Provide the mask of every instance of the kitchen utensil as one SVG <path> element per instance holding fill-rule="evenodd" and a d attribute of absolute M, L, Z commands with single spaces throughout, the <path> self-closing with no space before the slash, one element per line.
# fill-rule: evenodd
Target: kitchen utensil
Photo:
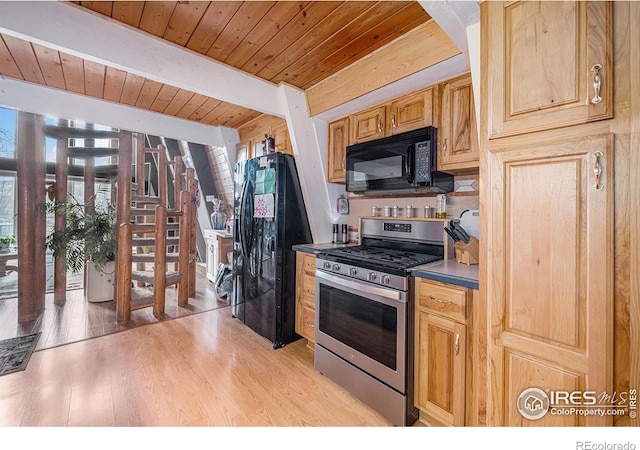
<path fill-rule="evenodd" d="M 444 229 L 447 234 L 452 238 L 454 242 L 458 242 L 460 239 L 451 229 L 445 226 Z"/>
<path fill-rule="evenodd" d="M 455 235 L 459 237 L 459 240 L 463 241 L 464 243 L 468 243 L 469 241 L 469 236 L 464 229 L 463 229 L 459 226 L 459 222 L 451 220 L 449 227 Z"/>
<path fill-rule="evenodd" d="M 470 236 L 474 236 L 479 239 L 479 222 L 480 210 L 466 210 L 460 214 L 460 224 Z"/>

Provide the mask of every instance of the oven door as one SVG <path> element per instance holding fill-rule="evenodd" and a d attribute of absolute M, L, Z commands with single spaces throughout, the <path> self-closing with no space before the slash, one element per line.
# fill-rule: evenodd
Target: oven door
<path fill-rule="evenodd" d="M 406 392 L 407 307 L 408 293 L 382 287 L 316 270 L 316 343 L 400 392 Z"/>

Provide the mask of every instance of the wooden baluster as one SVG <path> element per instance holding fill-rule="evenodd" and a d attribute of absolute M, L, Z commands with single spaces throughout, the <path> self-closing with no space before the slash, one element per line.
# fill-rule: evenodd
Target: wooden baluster
<path fill-rule="evenodd" d="M 163 205 L 157 205 L 155 209 L 155 238 L 154 261 L 154 298 L 153 315 L 159 318 L 164 314 L 165 306 L 166 284 L 166 249 L 167 227 L 167 208 Z"/>
<path fill-rule="evenodd" d="M 189 290 L 189 271 L 190 249 L 189 239 L 190 231 L 190 209 L 191 197 L 189 191 L 182 191 L 180 194 L 180 200 L 179 207 L 181 212 L 179 234 L 179 266 L 182 277 L 178 285 L 178 306 L 185 307 L 188 305 Z"/>
<path fill-rule="evenodd" d="M 128 322 L 131 317 L 131 288 L 132 248 L 132 225 L 127 222 L 120 224 L 118 231 L 118 251 L 116 277 L 116 318 L 117 322 Z"/>

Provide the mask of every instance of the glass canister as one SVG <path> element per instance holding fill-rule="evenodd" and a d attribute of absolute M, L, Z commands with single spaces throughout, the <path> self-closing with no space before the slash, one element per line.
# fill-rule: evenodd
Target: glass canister
<path fill-rule="evenodd" d="M 389 217 L 391 215 L 390 212 L 390 207 L 388 206 L 384 206 L 383 211 L 384 209 L 384 215 L 385 217 Z"/>
<path fill-rule="evenodd" d="M 397 205 L 393 205 L 391 209 L 391 213 L 392 217 L 398 217 L 399 215 L 399 207 Z"/>
<path fill-rule="evenodd" d="M 443 194 L 438 194 L 436 198 L 436 207 L 435 218 L 445 219 L 447 217 L 446 210 L 446 196 Z"/>
<path fill-rule="evenodd" d="M 371 206 L 371 216 L 373 217 L 377 217 L 378 215 L 378 207 L 376 206 Z"/>

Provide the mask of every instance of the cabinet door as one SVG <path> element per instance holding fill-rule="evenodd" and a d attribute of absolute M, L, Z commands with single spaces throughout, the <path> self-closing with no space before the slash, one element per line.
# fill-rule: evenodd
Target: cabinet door
<path fill-rule="evenodd" d="M 351 133 L 351 143 L 354 144 L 384 137 L 386 132 L 385 127 L 386 107 L 384 105 L 354 114 L 350 119 Z"/>
<path fill-rule="evenodd" d="M 295 332 L 307 339 L 309 346 L 313 348 L 315 340 L 315 256 L 301 252 L 296 252 L 296 321 Z"/>
<path fill-rule="evenodd" d="M 486 2 L 482 4 L 483 18 L 482 53 L 486 55 L 487 70 L 492 73 L 492 83 L 487 83 L 489 132 L 490 137 L 505 136 L 610 118 L 613 110 L 612 43 L 612 2 L 533 2 Z"/>
<path fill-rule="evenodd" d="M 328 153 L 328 182 L 346 183 L 346 148 L 349 143 L 349 118 L 343 118 L 329 124 Z"/>
<path fill-rule="evenodd" d="M 390 104 L 388 122 L 389 130 L 389 134 L 395 134 L 434 125 L 434 92 L 435 88 L 430 88 L 423 91 L 403 97 L 395 101 Z"/>
<path fill-rule="evenodd" d="M 416 363 L 416 406 L 429 416 L 443 425 L 464 426 L 465 408 L 465 368 L 466 328 L 463 324 L 428 313 L 424 310 L 418 309 L 418 343 Z"/>
<path fill-rule="evenodd" d="M 489 248 L 500 249 L 489 254 L 487 261 L 487 287 L 491 335 L 492 398 L 501 400 L 494 401 L 489 424 L 493 426 L 524 425 L 546 426 L 611 425 L 611 417 L 547 414 L 537 420 L 525 418 L 518 399 L 526 389 L 535 387 L 544 390 L 612 392 L 613 281 L 613 135 L 599 135 L 537 143 L 532 139 L 529 144 L 518 143 L 507 148 L 493 148 L 489 155 L 488 186 L 491 196 L 486 214 L 490 217 Z"/>
<path fill-rule="evenodd" d="M 442 84 L 442 114 L 438 140 L 439 144 L 438 153 L 438 166 L 440 170 L 464 169 L 475 168 L 479 167 L 479 147 L 471 76 L 468 74 Z"/>

